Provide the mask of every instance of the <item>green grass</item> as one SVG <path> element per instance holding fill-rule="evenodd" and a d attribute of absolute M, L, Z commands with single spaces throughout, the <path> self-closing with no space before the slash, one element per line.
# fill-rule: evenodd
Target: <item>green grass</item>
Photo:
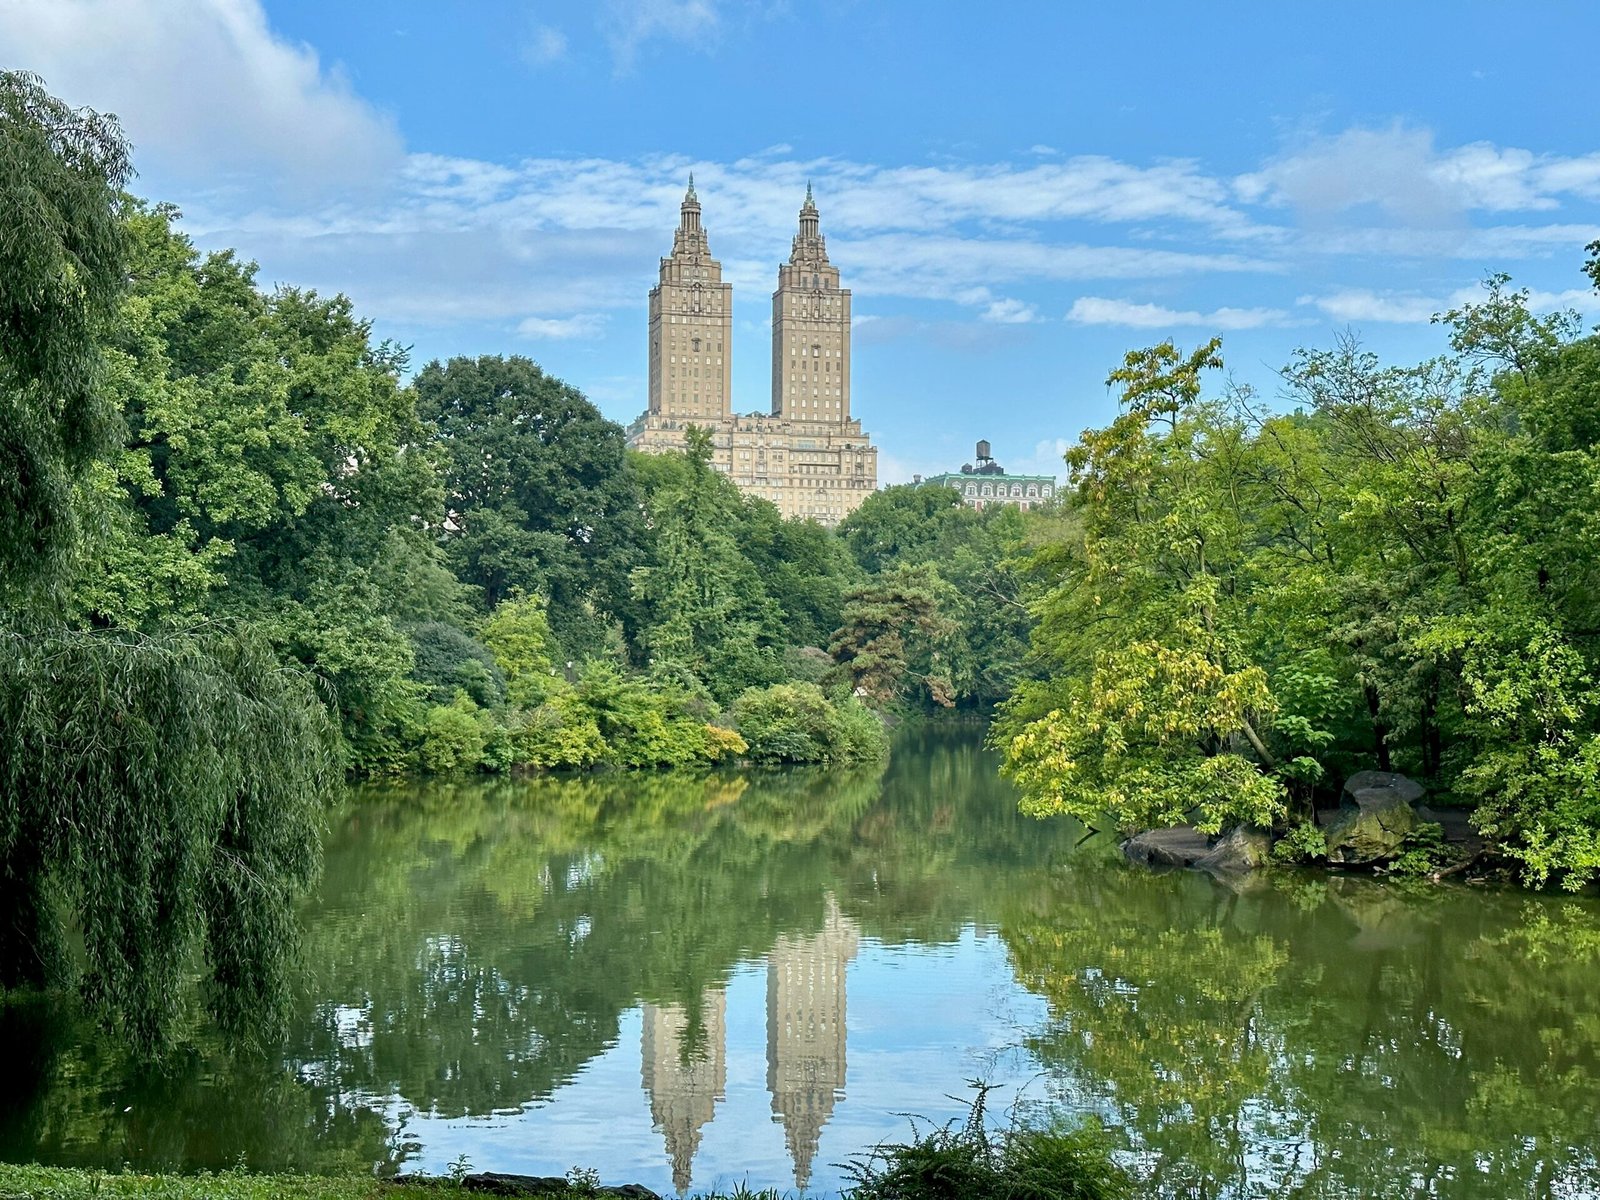
<path fill-rule="evenodd" d="M 439 1200 L 458 1195 L 464 1200 L 485 1194 L 459 1190 L 448 1177 L 402 1185 L 387 1183 L 368 1176 L 322 1176 L 253 1174 L 237 1171 L 191 1174 L 145 1174 L 131 1171 L 111 1172 L 0 1163 L 0 1200 L 160 1200 Z M 729 1195 L 705 1194 L 696 1200 L 784 1200 L 780 1192 L 737 1189 Z M 577 1186 L 566 1193 L 575 1199 L 593 1192 Z"/>

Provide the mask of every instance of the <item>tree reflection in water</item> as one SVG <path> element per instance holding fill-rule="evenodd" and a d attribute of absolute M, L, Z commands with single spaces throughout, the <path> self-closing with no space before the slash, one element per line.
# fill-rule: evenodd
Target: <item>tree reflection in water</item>
<path fill-rule="evenodd" d="M 417 1155 L 416 1116 L 481 1117 L 549 1102 L 620 1038 L 623 1018 L 645 1006 L 649 1045 L 629 1045 L 660 1131 L 656 1149 L 684 1180 L 733 1059 L 719 1059 L 724 992 L 735 972 L 772 954 L 837 940 L 826 970 L 781 967 L 778 980 L 841 977 L 846 963 L 902 953 L 949 953 L 966 928 L 999 929 L 1021 986 L 1047 999 L 1051 1018 L 1026 1043 L 1056 1095 L 1107 1120 L 1164 1196 L 1553 1196 L 1597 1193 L 1600 914 L 1594 902 L 1286 873 L 1223 886 L 1197 874 L 1155 875 L 1123 866 L 1101 842 L 1074 847 L 1082 829 L 1024 819 L 973 732 L 902 732 L 887 771 L 612 776 L 365 790 L 332 820 L 321 892 L 306 914 L 303 1003 L 289 1043 L 270 1056 L 230 1055 L 198 1021 L 187 1049 L 160 1070 L 141 1069 L 52 1002 L 0 1003 L 0 1045 L 23 1048 L 0 1095 L 0 1157 L 172 1169 L 229 1166 L 242 1154 L 253 1168 L 392 1169 Z M 803 1046 L 821 1088 L 845 1078 L 837 1030 L 824 1020 Z M 767 1062 L 765 1083 L 781 1120 L 794 1116 L 802 1078 Z M 811 1123 L 786 1125 L 797 1170 L 815 1143 L 815 1125 L 843 1113 L 824 1096 Z M 961 1091 L 960 1077 L 908 1081 L 931 1095 Z"/>
<path fill-rule="evenodd" d="M 1158 876 L 1108 862 L 1054 873 L 1051 889 L 1009 909 L 1002 928 L 1021 982 L 1050 999 L 1052 1022 L 1031 1043 L 1064 1097 L 1103 1116 L 1151 1173 L 1157 1194 L 1190 1197 L 1303 1196 L 1563 1196 L 1596 1194 L 1600 1007 L 1593 984 L 1600 961 L 1600 916 L 1593 902 L 1295 873 L 1252 877 L 1224 885 L 1192 872 Z"/>

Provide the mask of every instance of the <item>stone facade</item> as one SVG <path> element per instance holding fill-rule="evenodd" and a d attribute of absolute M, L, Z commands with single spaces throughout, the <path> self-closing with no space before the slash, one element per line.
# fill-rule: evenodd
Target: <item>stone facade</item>
<path fill-rule="evenodd" d="M 772 394 L 769 412 L 735 414 L 731 401 L 732 285 L 721 282 L 721 264 L 711 256 L 692 177 L 670 256 L 661 260 L 659 284 L 650 292 L 648 409 L 628 429 L 628 445 L 651 453 L 684 448 L 684 431 L 691 423 L 712 431 L 714 465 L 746 493 L 772 501 L 783 515 L 833 525 L 858 506 L 877 486 L 877 450 L 850 411 L 851 296 L 828 258 L 818 212 L 808 187 L 789 261 L 780 266 L 773 302 Z"/>

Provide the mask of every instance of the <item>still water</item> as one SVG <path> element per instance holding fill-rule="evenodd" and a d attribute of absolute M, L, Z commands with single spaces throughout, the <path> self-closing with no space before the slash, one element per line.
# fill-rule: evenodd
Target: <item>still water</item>
<path fill-rule="evenodd" d="M 998 1084 L 991 1106 L 1046 1105 L 1099 1116 L 1157 1196 L 1600 1196 L 1600 907 L 1593 901 L 1287 872 L 1223 885 L 1196 873 L 1153 874 L 1121 864 L 1112 847 L 1077 826 L 1021 818 L 976 730 L 903 733 L 886 768 L 687 777 L 651 775 L 363 790 L 332 820 L 321 887 L 305 914 L 303 999 L 287 1047 L 266 1060 L 230 1056 L 200 1033 L 191 1049 L 160 1073 L 138 1070 L 70 1015 L 43 1003 L 0 1005 L 0 1044 L 14 1050 L 0 1093 L 0 1157 L 86 1165 L 197 1168 L 426 1170 L 442 1174 L 463 1154 L 475 1168 L 558 1175 L 579 1164 L 665 1192 L 749 1183 L 834 1193 L 850 1155 L 908 1132 L 907 1113 L 941 1122 L 961 1115 L 971 1078 Z"/>

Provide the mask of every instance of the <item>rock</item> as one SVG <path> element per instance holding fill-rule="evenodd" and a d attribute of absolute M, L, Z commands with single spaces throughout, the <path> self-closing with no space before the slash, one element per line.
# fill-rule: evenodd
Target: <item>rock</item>
<path fill-rule="evenodd" d="M 1425 796 L 1425 789 L 1419 784 L 1407 777 L 1398 773 L 1377 771 L 1360 771 L 1346 779 L 1341 800 L 1341 808 L 1353 805 L 1360 806 L 1364 795 L 1370 794 L 1369 800 L 1386 800 L 1391 797 L 1396 797 L 1408 804 L 1414 804 Z"/>
<path fill-rule="evenodd" d="M 1271 836 L 1264 831 L 1246 826 L 1236 826 L 1218 840 L 1207 853 L 1194 862 L 1194 867 L 1214 873 L 1249 872 L 1265 865 L 1270 861 Z"/>
<path fill-rule="evenodd" d="M 1122 844 L 1123 853 L 1133 862 L 1146 866 L 1191 867 L 1211 851 L 1208 839 L 1190 826 L 1178 826 L 1171 828 L 1151 830 L 1129 839 Z"/>
<path fill-rule="evenodd" d="M 487 1172 L 467 1174 L 459 1182 L 459 1190 L 483 1194 L 513 1197 L 529 1197 L 574 1198 L 582 1196 L 616 1197 L 620 1200 L 662 1200 L 659 1194 L 641 1185 L 631 1184 L 590 1188 L 577 1186 L 564 1177 L 552 1176 L 548 1177 Z M 438 1184 L 442 1182 L 439 1178 L 402 1175 L 394 1179 L 396 1184 L 423 1182 Z M 453 1191 L 457 1185 L 454 1180 L 444 1181 Z"/>
<path fill-rule="evenodd" d="M 1325 831 L 1329 862 L 1350 865 L 1373 865 L 1395 857 L 1408 836 L 1422 823 L 1412 805 L 1425 794 L 1422 786 L 1402 775 L 1386 772 L 1364 771 L 1351 776 L 1345 784 L 1339 813 Z"/>

